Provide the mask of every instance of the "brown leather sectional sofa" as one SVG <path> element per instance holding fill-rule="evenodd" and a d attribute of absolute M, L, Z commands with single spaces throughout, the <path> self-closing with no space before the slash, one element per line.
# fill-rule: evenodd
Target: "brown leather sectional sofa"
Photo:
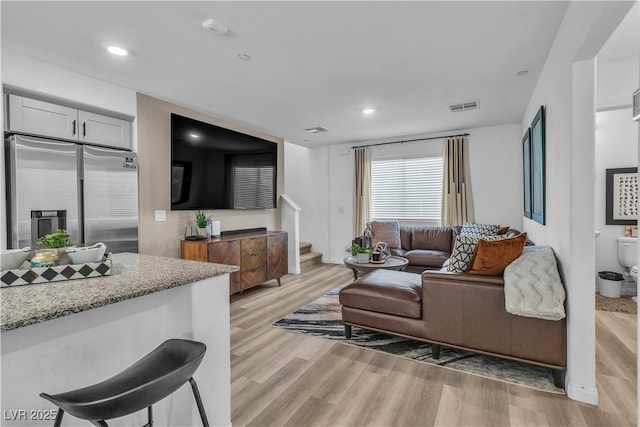
<path fill-rule="evenodd" d="M 452 347 L 529 363 L 552 369 L 555 386 L 564 387 L 564 373 L 566 369 L 566 331 L 565 320 L 553 321 L 512 315 L 505 310 L 504 283 L 502 276 L 483 276 L 466 273 L 454 273 L 439 271 L 426 271 L 422 274 L 382 270 L 376 270 L 343 288 L 339 296 L 346 336 L 350 338 L 352 326 L 388 333 L 431 343 L 435 360 L 439 358 L 440 346 Z"/>

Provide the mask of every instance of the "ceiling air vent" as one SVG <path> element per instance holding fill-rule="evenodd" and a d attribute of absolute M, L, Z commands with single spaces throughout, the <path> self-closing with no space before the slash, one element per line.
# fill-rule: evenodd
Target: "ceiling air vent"
<path fill-rule="evenodd" d="M 328 130 L 322 127 L 313 127 L 315 128 L 311 128 L 305 129 L 305 130 L 310 133 L 316 133 L 327 132 Z"/>
<path fill-rule="evenodd" d="M 475 100 L 477 101 L 470 101 L 468 102 L 449 105 L 449 108 L 451 112 L 460 112 L 469 110 L 478 109 L 479 107 L 479 101 Z"/>

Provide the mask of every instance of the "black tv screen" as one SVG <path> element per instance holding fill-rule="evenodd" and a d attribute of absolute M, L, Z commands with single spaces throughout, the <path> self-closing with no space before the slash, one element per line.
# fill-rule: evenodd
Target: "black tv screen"
<path fill-rule="evenodd" d="M 171 210 L 222 209 L 271 209 L 276 207 L 277 159 L 277 143 L 171 113 Z"/>

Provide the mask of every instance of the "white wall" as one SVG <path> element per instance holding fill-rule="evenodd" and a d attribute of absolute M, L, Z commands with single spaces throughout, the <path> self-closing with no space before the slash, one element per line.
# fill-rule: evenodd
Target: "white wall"
<path fill-rule="evenodd" d="M 618 262 L 616 237 L 623 235 L 624 226 L 618 225 L 606 225 L 605 207 L 606 203 L 606 169 L 633 167 L 637 167 L 638 147 L 637 124 L 631 120 L 631 108 L 599 112 L 596 116 L 596 138 L 595 157 L 596 161 L 595 174 L 595 229 L 601 231 L 601 235 L 595 240 L 596 259 L 596 271 L 616 271 L 622 273 L 624 269 Z M 628 90 L 628 94 L 633 92 Z"/>
<path fill-rule="evenodd" d="M 519 124 L 474 129 L 470 131 L 470 166 L 471 170 L 475 213 L 475 221 L 479 223 L 487 223 L 505 225 L 521 230 L 522 226 L 523 199 L 522 190 L 522 135 Z"/>
<path fill-rule="evenodd" d="M 574 399 L 594 404 L 598 399 L 595 381 L 595 300 L 593 281 L 595 272 L 594 203 L 593 188 L 595 181 L 594 163 L 595 139 L 595 55 L 629 10 L 633 3 L 570 2 L 568 8 L 542 72 L 524 114 L 521 132 L 525 131 L 541 105 L 546 106 L 546 226 L 524 218 L 524 229 L 535 243 L 551 245 L 557 255 L 567 292 L 567 394 Z"/>
<path fill-rule="evenodd" d="M 299 219 L 300 242 L 306 242 L 313 243 L 312 236 L 314 236 L 314 206 L 317 195 L 319 184 L 311 172 L 314 164 L 311 152 L 308 148 L 285 142 L 284 147 L 284 153 L 286 169 L 285 176 L 284 191 L 301 209 Z"/>
<path fill-rule="evenodd" d="M 301 225 L 301 240 L 311 242 L 315 251 L 323 252 L 323 262 L 341 263 L 346 254 L 345 250 L 350 244 L 352 238 L 358 234 L 354 229 L 354 154 L 350 143 L 309 149 L 289 147 L 287 151 L 285 192 L 301 205 L 300 221 Z M 470 167 L 472 175 L 476 221 L 508 225 L 517 228 L 522 228 L 522 161 L 520 124 L 466 130 L 470 133 Z M 442 153 L 442 140 L 426 141 L 373 147 L 372 157 L 437 153 Z M 394 138 L 380 142 L 397 140 L 402 138 Z M 431 135 L 419 135 L 426 138 Z"/>
<path fill-rule="evenodd" d="M 61 98 L 80 103 L 91 105 L 104 109 L 122 113 L 136 117 L 136 95 L 134 91 L 99 80 L 28 57 L 3 49 L 2 54 L 2 83 L 11 85 L 48 95 Z"/>
<path fill-rule="evenodd" d="M 598 110 L 625 107 L 630 106 L 632 101 L 632 93 L 637 87 L 637 80 L 639 69 L 639 58 L 632 58 L 624 60 L 605 62 L 597 62 L 597 96 L 596 103 Z"/>
<path fill-rule="evenodd" d="M 637 167 L 638 148 L 636 124 L 631 119 L 631 95 L 638 87 L 638 76 L 640 72 L 638 57 L 622 60 L 605 62 L 597 61 L 596 136 L 595 226 L 596 230 L 601 230 L 601 235 L 596 241 L 596 271 L 612 271 L 623 272 L 623 267 L 618 263 L 616 237 L 623 235 L 624 226 L 605 225 L 605 217 L 606 189 L 605 185 L 607 168 Z"/>

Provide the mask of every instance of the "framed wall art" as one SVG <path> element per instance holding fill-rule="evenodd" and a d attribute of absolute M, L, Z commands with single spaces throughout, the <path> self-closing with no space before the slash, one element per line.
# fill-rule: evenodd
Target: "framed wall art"
<path fill-rule="evenodd" d="M 530 170 L 531 186 L 531 215 L 532 219 L 544 225 L 545 223 L 545 123 L 544 114 L 545 116 L 544 106 L 541 106 L 533 120 L 530 127 L 531 151 L 531 166 Z"/>
<path fill-rule="evenodd" d="M 531 205 L 531 149 L 530 128 L 528 128 L 522 139 L 523 151 L 523 198 L 524 216 L 528 218 L 532 218 Z"/>
<path fill-rule="evenodd" d="M 631 167 L 629 168 L 624 168 L 606 169 L 606 225 L 637 225 L 638 215 L 638 167 Z"/>

